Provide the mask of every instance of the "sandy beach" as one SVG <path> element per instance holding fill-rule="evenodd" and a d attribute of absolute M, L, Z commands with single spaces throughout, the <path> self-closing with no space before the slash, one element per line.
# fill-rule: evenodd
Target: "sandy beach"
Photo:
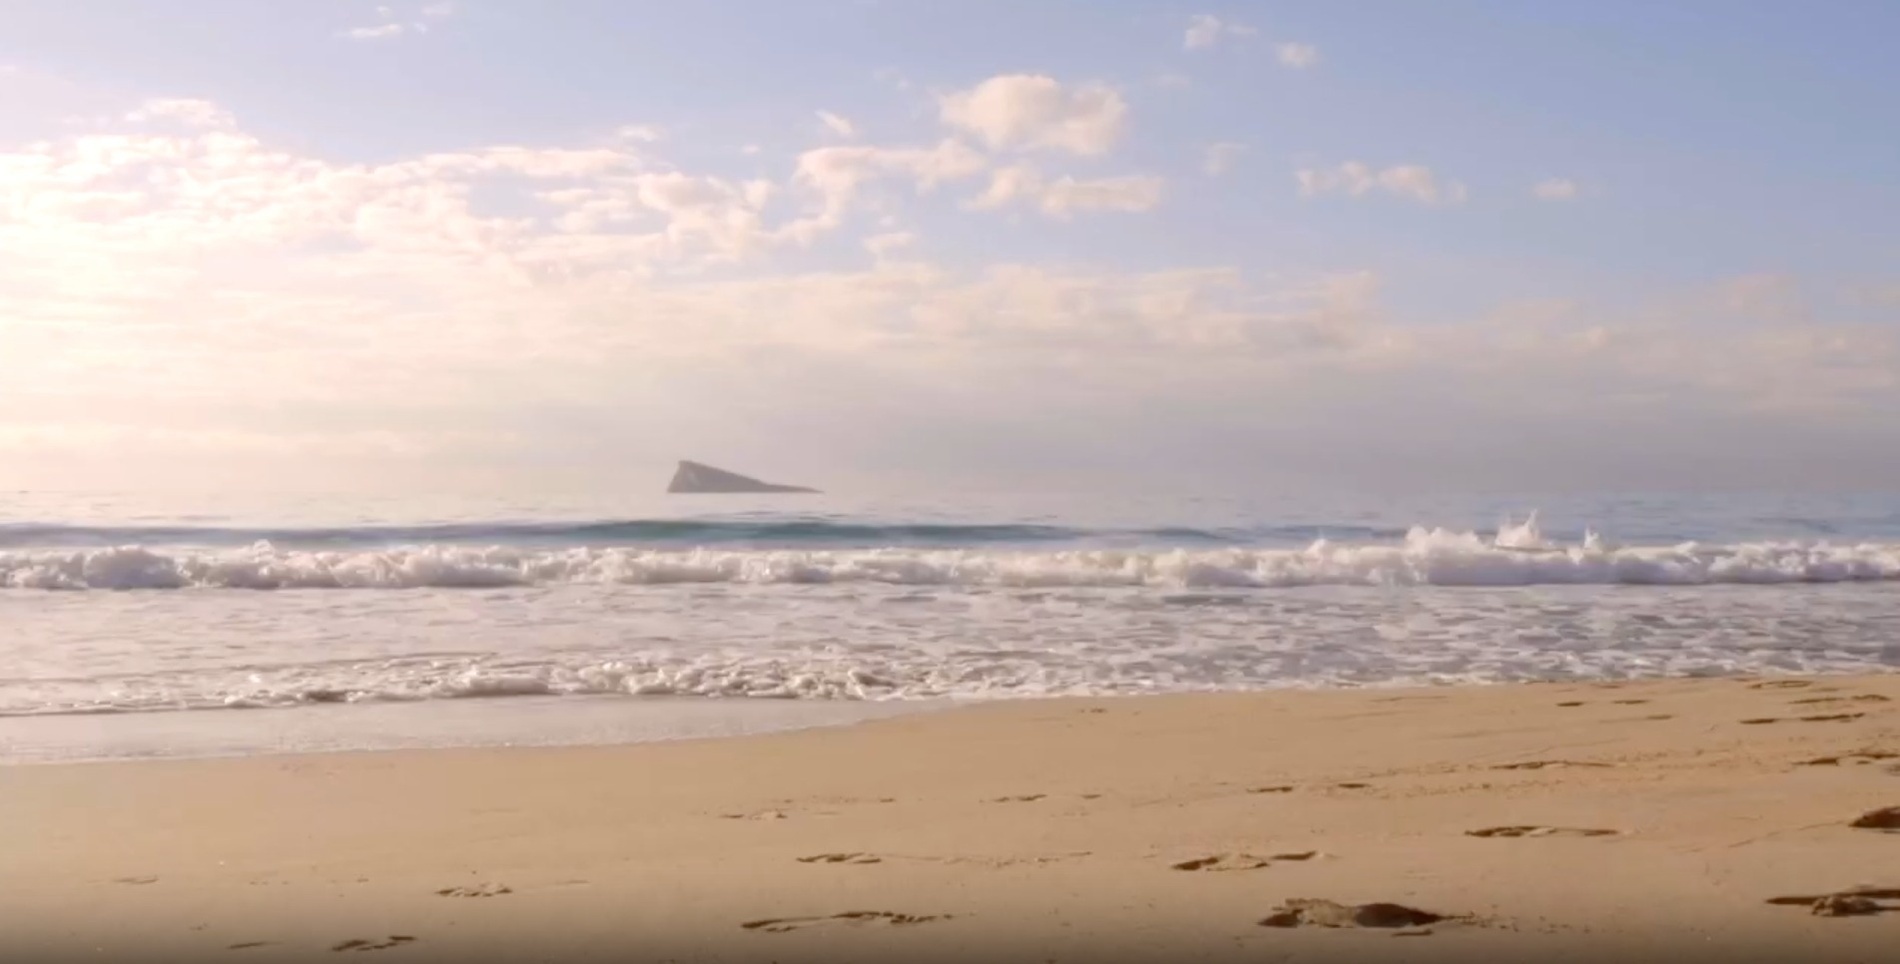
<path fill-rule="evenodd" d="M 411 961 L 622 961 L 1545 960 L 1882 961 L 1900 947 L 1900 899 L 1818 899 L 1859 886 L 1900 888 L 1900 832 L 1851 825 L 1864 814 L 1900 804 L 1900 675 L 1169 696 L 1000 703 L 794 733 L 600 747 L 444 750 L 0 767 L 0 936 L 7 960 L 324 961 L 363 951 Z M 1351 910 L 1300 901 L 1403 905 L 1359 914 L 1357 927 Z"/>

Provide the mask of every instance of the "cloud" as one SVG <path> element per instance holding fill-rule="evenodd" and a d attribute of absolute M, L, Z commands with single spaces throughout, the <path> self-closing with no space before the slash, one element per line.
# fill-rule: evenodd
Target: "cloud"
<path fill-rule="evenodd" d="M 402 23 L 385 23 L 380 25 L 352 28 L 344 31 L 342 36 L 355 41 L 369 41 L 390 40 L 401 36 L 410 30 L 410 25 Z"/>
<path fill-rule="evenodd" d="M 998 481 L 1019 487 L 1039 473 L 1123 479 L 1174 474 L 1253 485 L 1282 471 L 1487 485 L 1773 481 L 1891 469 L 1900 441 L 1900 333 L 1871 298 L 1843 318 L 1807 282 L 1782 274 L 1740 276 L 1627 305 L 1623 298 L 1507 304 L 1473 318 L 1428 318 L 1374 269 L 1348 262 L 1317 272 L 1272 273 L 1248 256 L 1172 267 L 993 251 L 1049 251 L 1042 238 L 932 260 L 905 229 L 919 194 L 1056 218 L 1153 208 L 1166 188 L 1158 178 L 1058 176 L 1016 159 L 997 162 L 955 136 L 915 145 L 837 144 L 813 147 L 772 177 L 747 179 L 670 160 L 662 144 L 613 136 L 572 143 L 471 145 L 354 163 L 273 144 L 213 103 L 159 100 L 57 140 L 0 146 L 0 481 L 233 480 L 363 479 L 363 485 L 505 484 L 536 492 L 561 480 L 614 489 L 695 450 L 755 451 L 789 477 Z M 1316 192 L 1447 200 L 1452 190 L 1421 167 L 1309 169 Z M 1099 219 L 1088 230 L 1152 232 L 1145 220 Z M 983 218 L 999 231 L 1064 230 L 1059 227 Z"/>
<path fill-rule="evenodd" d="M 427 33 L 431 24 L 449 19 L 456 11 L 455 3 L 444 1 L 421 6 L 417 11 L 414 19 L 403 20 L 400 11 L 390 6 L 378 6 L 376 11 L 381 23 L 373 25 L 350 28 L 340 33 L 343 38 L 361 42 L 389 41 L 408 35 Z"/>
<path fill-rule="evenodd" d="M 1166 89 L 1185 89 L 1192 86 L 1192 79 L 1184 74 L 1170 72 L 1157 75 L 1153 80 L 1156 86 Z"/>
<path fill-rule="evenodd" d="M 235 127 L 235 120 L 229 112 L 209 101 L 183 98 L 150 99 L 138 108 L 125 115 L 125 120 L 135 123 L 172 121 L 191 127 L 210 129 Z"/>
<path fill-rule="evenodd" d="M 798 157 L 794 179 L 797 186 L 817 199 L 817 209 L 785 228 L 785 235 L 803 242 L 841 225 L 848 210 L 867 186 L 892 178 L 908 181 L 917 192 L 929 192 L 943 184 L 975 177 L 990 166 L 987 158 L 958 140 L 947 139 L 930 148 L 861 145 L 826 147 L 806 151 Z"/>
<path fill-rule="evenodd" d="M 856 128 L 850 120 L 840 115 L 827 111 L 819 110 L 817 115 L 824 126 L 836 136 L 847 139 L 853 138 L 856 134 Z"/>
<path fill-rule="evenodd" d="M 1286 42 L 1276 45 L 1276 55 L 1279 62 L 1284 66 L 1294 69 L 1306 69 L 1317 65 L 1322 59 L 1317 47 L 1306 43 Z"/>
<path fill-rule="evenodd" d="M 1100 212 L 1134 213 L 1151 210 L 1161 202 L 1165 183 L 1160 177 L 1143 175 L 1080 179 L 1064 175 L 1041 189 L 1040 209 L 1054 218 L 1065 219 L 1077 213 Z"/>
<path fill-rule="evenodd" d="M 1162 199 L 1164 183 L 1161 178 L 1149 176 L 1126 176 L 1079 180 L 1068 175 L 1049 181 L 1032 165 L 1016 165 L 994 171 L 988 190 L 967 203 L 974 209 L 1000 209 L 1020 203 L 1029 204 L 1049 217 L 1066 220 L 1080 213 L 1109 212 L 1135 213 L 1154 209 Z"/>
<path fill-rule="evenodd" d="M 865 250 L 875 258 L 881 260 L 886 259 L 900 250 L 914 245 L 917 236 L 908 232 L 888 232 L 867 237 L 863 243 Z"/>
<path fill-rule="evenodd" d="M 968 90 L 946 94 L 939 99 L 941 120 L 952 128 L 975 136 L 992 150 L 1058 150 L 1080 155 L 1106 154 L 1122 136 L 1126 128 L 1128 108 L 1118 91 L 1099 83 L 1068 87 L 1047 75 L 1015 74 L 991 77 Z"/>
<path fill-rule="evenodd" d="M 1257 34 L 1256 28 L 1220 19 L 1214 15 L 1200 14 L 1191 17 L 1185 32 L 1183 44 L 1184 48 L 1190 50 L 1202 49 L 1214 46 L 1224 38 L 1243 38 Z"/>
<path fill-rule="evenodd" d="M 1348 161 L 1331 168 L 1305 168 L 1295 172 L 1301 196 L 1314 197 L 1336 193 L 1358 199 L 1377 191 L 1426 204 L 1459 203 L 1466 199 L 1468 191 L 1460 182 L 1441 182 L 1431 169 L 1418 165 L 1397 165 L 1378 170 L 1360 161 Z"/>
<path fill-rule="evenodd" d="M 776 192 L 776 185 L 765 181 L 736 182 L 720 178 L 667 171 L 628 174 L 581 186 L 563 187 L 539 192 L 539 197 L 559 212 L 554 223 L 567 237 L 543 250 L 525 249 L 523 254 L 533 261 L 559 260 L 570 270 L 592 250 L 598 250 L 601 258 L 656 261 L 696 258 L 703 264 L 740 262 L 781 240 L 764 222 L 762 211 Z"/>
<path fill-rule="evenodd" d="M 1579 186 L 1573 180 L 1562 178 L 1550 178 L 1537 183 L 1532 189 L 1533 195 L 1539 199 L 1557 201 L 1573 199 L 1579 194 Z"/>
<path fill-rule="evenodd" d="M 1228 142 L 1220 142 L 1205 146 L 1203 150 L 1203 159 L 1202 168 L 1209 176 L 1216 176 L 1226 173 L 1246 150 L 1245 145 Z"/>
<path fill-rule="evenodd" d="M 614 133 L 615 138 L 622 141 L 646 144 L 656 143 L 664 139 L 664 131 L 653 125 L 636 124 L 634 125 L 624 125 L 616 129 Z"/>

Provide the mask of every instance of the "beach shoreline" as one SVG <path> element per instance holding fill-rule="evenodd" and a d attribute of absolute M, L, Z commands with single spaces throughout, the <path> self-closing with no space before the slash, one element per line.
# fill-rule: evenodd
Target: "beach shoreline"
<path fill-rule="evenodd" d="M 1823 897 L 1860 884 L 1900 888 L 1900 834 L 1848 825 L 1861 814 L 1899 803 L 1900 673 L 1852 676 L 1748 677 L 996 701 L 823 728 L 611 745 L 413 749 L 0 767 L 0 915 L 9 959 L 333 961 L 336 951 L 385 950 L 411 960 L 1450 960 L 1502 953 L 1508 959 L 1880 960 L 1900 938 L 1900 909 L 1833 918 L 1776 898 Z M 1408 927 L 1260 926 L 1294 898 L 1403 904 L 1447 919 Z"/>
<path fill-rule="evenodd" d="M 538 695 L 464 699 L 311 704 L 285 707 L 171 710 L 115 713 L 30 714 L 0 718 L 0 766 L 241 758 L 519 747 L 617 746 L 662 741 L 733 738 L 792 730 L 838 726 L 948 708 L 951 700 L 867 701 L 589 695 L 577 696 Z"/>

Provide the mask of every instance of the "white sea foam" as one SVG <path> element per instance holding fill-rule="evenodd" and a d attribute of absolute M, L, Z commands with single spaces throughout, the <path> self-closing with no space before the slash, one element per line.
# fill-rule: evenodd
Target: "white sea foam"
<path fill-rule="evenodd" d="M 1556 545 L 1541 535 L 1534 517 L 1488 538 L 1469 532 L 1416 528 L 1394 543 L 1336 543 L 1321 539 L 1302 549 L 1026 550 L 885 548 L 825 550 L 463 547 L 426 545 L 367 551 L 313 551 L 277 548 L 268 543 L 222 551 L 128 547 L 89 550 L 0 552 L 0 586 L 18 589 L 392 589 L 533 586 L 564 584 L 791 584 L 870 583 L 920 586 L 1262 588 L 1344 585 L 1392 586 L 1669 585 L 1828 583 L 1900 580 L 1900 543 L 1759 542 L 1612 547 L 1593 531 L 1575 545 Z"/>
<path fill-rule="evenodd" d="M 1319 540 L 1302 548 L 1125 549 L 1005 546 L 766 549 L 427 545 L 321 551 L 261 543 L 235 550 L 165 547 L 0 551 L 0 609 L 7 618 L 0 678 L 0 715 L 272 707 L 316 703 L 458 702 L 525 696 L 658 696 L 831 701 L 895 701 L 1547 679 L 1598 679 L 1741 672 L 1846 672 L 1900 668 L 1892 631 L 1892 580 L 1900 580 L 1900 542 L 1744 541 L 1619 545 L 1590 532 L 1554 541 L 1531 518 L 1489 534 L 1417 527 L 1398 539 Z M 234 589 L 358 589 L 362 592 L 238 592 Z"/>

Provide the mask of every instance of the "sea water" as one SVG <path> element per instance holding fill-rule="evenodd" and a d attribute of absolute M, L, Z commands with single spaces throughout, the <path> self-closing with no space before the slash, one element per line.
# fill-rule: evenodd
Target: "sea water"
<path fill-rule="evenodd" d="M 1900 669 L 1900 497 L 1739 495 L 1378 500 L 1089 496 L 883 500 L 827 496 L 691 496 L 602 499 L 160 499 L 119 494 L 12 493 L 0 499 L 0 759 L 22 759 L 469 744 L 590 742 L 717 734 L 845 721 L 946 702 L 1033 697 L 1768 673 L 1836 673 Z"/>

